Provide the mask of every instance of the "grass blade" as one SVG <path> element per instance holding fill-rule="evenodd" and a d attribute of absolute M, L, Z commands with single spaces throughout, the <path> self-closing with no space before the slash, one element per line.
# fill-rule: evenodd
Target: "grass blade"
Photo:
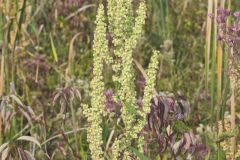
<path fill-rule="evenodd" d="M 214 112 L 216 101 L 216 93 L 215 95 L 216 89 L 215 91 L 216 85 L 215 87 L 216 83 L 216 60 L 217 44 L 217 12 L 218 4 L 218 0 L 215 0 L 214 3 L 214 23 L 213 30 L 212 49 L 211 66 L 212 64 L 211 69 L 211 107 L 212 121 L 213 124 L 214 120 Z"/>
<path fill-rule="evenodd" d="M 36 144 L 41 148 L 41 143 L 40 145 L 39 141 L 37 141 L 34 137 L 28 136 L 22 136 L 17 139 L 18 140 L 28 141 L 33 143 Z"/>
<path fill-rule="evenodd" d="M 53 40 L 52 36 L 50 33 L 50 38 L 52 51 L 53 56 L 55 61 L 58 62 L 58 57 L 55 46 Z"/>
<path fill-rule="evenodd" d="M 132 147 L 130 147 L 130 150 L 141 160 L 151 160 L 143 154 L 144 153 L 139 152 L 136 148 Z"/>

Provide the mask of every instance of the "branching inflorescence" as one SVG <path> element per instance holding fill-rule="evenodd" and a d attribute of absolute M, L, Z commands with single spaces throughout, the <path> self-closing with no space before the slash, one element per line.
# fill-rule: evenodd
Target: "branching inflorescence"
<path fill-rule="evenodd" d="M 106 26 L 104 13 L 104 9 L 103 5 L 100 5 L 98 9 L 98 14 L 96 20 L 96 28 L 94 36 L 94 42 L 93 53 L 94 51 L 93 60 L 94 62 L 93 67 L 93 78 L 91 82 L 91 107 L 84 107 L 84 111 L 88 121 L 89 125 L 87 132 L 87 138 L 89 143 L 89 147 L 91 151 L 92 159 L 96 160 L 100 160 L 103 159 L 103 152 L 101 147 L 103 143 L 102 138 L 102 129 L 100 125 L 101 125 L 102 121 L 102 117 L 104 110 L 105 104 L 104 93 L 103 70 L 103 62 L 108 52 L 108 48 L 106 38 Z"/>
<path fill-rule="evenodd" d="M 88 126 L 87 137 L 92 159 L 96 160 L 103 159 L 107 157 L 113 160 L 117 160 L 121 159 L 126 160 L 137 158 L 134 151 L 136 149 L 145 154 L 147 148 L 152 144 L 151 140 L 154 139 L 158 142 L 161 149 L 160 156 L 164 152 L 170 149 L 172 154 L 175 158 L 185 152 L 192 153 L 190 145 L 197 150 L 193 153 L 196 155 L 201 152 L 203 157 L 207 154 L 207 150 L 203 145 L 199 144 L 193 134 L 183 127 L 183 121 L 187 116 L 189 112 L 189 108 L 184 98 L 180 98 L 178 102 L 171 98 L 159 96 L 154 89 L 155 85 L 157 71 L 159 64 L 159 51 L 154 51 L 150 61 L 149 67 L 144 75 L 144 87 L 142 87 L 143 96 L 142 99 L 137 99 L 137 92 L 135 89 L 135 83 L 133 51 L 142 35 L 146 16 L 146 8 L 145 1 L 140 1 L 138 8 L 135 13 L 132 4 L 132 0 L 108 0 L 107 12 L 104 16 L 104 8 L 102 4 L 99 5 L 96 21 L 96 28 L 94 36 L 93 57 L 93 78 L 91 82 L 91 103 L 90 107 L 84 106 L 84 112 L 87 118 Z M 108 112 L 114 112 L 117 118 L 117 122 L 115 123 L 111 133 L 110 133 L 106 147 L 103 147 L 102 132 L 101 124 L 103 123 L 103 117 Z M 103 76 L 104 63 L 111 64 L 113 71 L 113 75 L 114 89 L 105 90 L 105 86 Z M 177 133 L 173 132 L 174 128 L 182 133 L 181 140 L 177 142 Z M 109 41 L 112 43 L 107 43 L 106 35 L 110 36 Z M 179 144 L 178 148 L 174 147 L 175 143 Z M 172 121 L 180 121 L 175 125 Z M 116 128 L 121 128 L 120 131 L 116 131 Z M 172 144 L 169 148 L 167 143 Z M 111 151 L 108 150 L 110 145 Z"/>
<path fill-rule="evenodd" d="M 113 72 L 114 70 L 113 80 L 115 83 L 115 99 L 121 107 L 121 118 L 124 124 L 124 130 L 121 136 L 123 138 L 116 138 L 112 146 L 112 159 L 119 159 L 119 153 L 121 153 L 123 159 L 128 159 L 131 153 L 127 149 L 131 144 L 132 140 L 139 138 L 139 133 L 145 125 L 147 113 L 150 111 L 150 102 L 153 95 L 153 91 L 155 80 L 156 71 L 158 64 L 158 52 L 155 51 L 151 60 L 151 63 L 147 72 L 146 87 L 146 91 L 143 102 L 145 106 L 141 110 L 137 105 L 136 93 L 134 85 L 135 77 L 133 67 L 133 49 L 136 47 L 137 43 L 143 32 L 143 25 L 145 24 L 146 12 L 146 6 L 144 1 L 140 2 L 139 6 L 136 12 L 136 18 L 134 18 L 134 12 L 131 0 L 108 0 L 107 16 L 108 18 L 108 29 L 107 27 L 104 14 L 104 8 L 102 4 L 99 5 L 96 21 L 96 28 L 94 36 L 93 59 L 93 78 L 91 82 L 91 107 L 84 107 L 85 113 L 87 117 L 89 125 L 87 135 L 88 133 L 88 140 L 91 153 L 93 159 L 103 159 L 102 143 L 103 145 L 102 136 L 102 130 L 101 125 L 105 107 L 103 73 L 102 75 L 104 61 L 112 64 Z M 113 47 L 107 46 L 106 36 L 107 28 L 112 38 Z M 108 55 L 113 55 L 112 58 Z M 112 54 L 107 53 L 112 52 Z"/>

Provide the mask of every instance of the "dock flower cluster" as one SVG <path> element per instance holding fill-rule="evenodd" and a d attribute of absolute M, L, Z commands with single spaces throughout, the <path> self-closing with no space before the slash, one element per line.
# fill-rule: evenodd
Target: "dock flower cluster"
<path fill-rule="evenodd" d="M 105 101 L 104 91 L 103 70 L 103 63 L 106 58 L 107 52 L 108 54 L 108 49 L 106 37 L 106 25 L 104 13 L 104 8 L 102 4 L 100 4 L 98 8 L 98 13 L 96 19 L 96 28 L 94 36 L 93 57 L 93 78 L 90 85 L 91 89 L 91 106 L 89 107 L 85 106 L 84 108 L 84 112 L 87 118 L 88 123 L 87 138 L 91 152 L 92 159 L 97 160 L 105 159 L 103 157 L 102 145 L 103 143 L 102 136 L 102 129 L 100 125 L 101 125 L 102 121 L 102 117 L 104 113 Z"/>
<path fill-rule="evenodd" d="M 86 104 L 83 106 L 85 115 L 86 115 L 88 122 L 88 126 L 87 137 L 92 159 L 97 160 L 104 159 L 102 146 L 103 144 L 101 123 L 102 125 L 102 118 L 106 111 L 105 106 L 114 104 L 113 103 L 112 93 L 110 99 L 105 99 L 110 96 L 105 92 L 103 76 L 103 67 L 105 62 L 111 64 L 114 72 L 113 77 L 113 81 L 115 85 L 114 92 L 114 100 L 119 103 L 121 111 L 121 118 L 124 124 L 124 128 L 121 135 L 115 135 L 115 139 L 112 145 L 112 152 L 111 158 L 118 160 L 121 156 L 121 159 L 129 159 L 132 154 L 130 150 L 128 150 L 134 140 L 142 145 L 144 141 L 143 137 L 139 137 L 139 133 L 145 125 L 147 113 L 150 112 L 151 99 L 153 96 L 153 90 L 156 78 L 155 77 L 158 64 L 158 52 L 154 51 L 147 73 L 146 81 L 145 94 L 143 100 L 143 108 L 137 107 L 137 102 L 135 86 L 135 79 L 133 63 L 133 50 L 136 46 L 143 32 L 143 27 L 145 23 L 146 13 L 146 5 L 144 0 L 140 1 L 138 9 L 136 11 L 136 18 L 135 16 L 132 4 L 132 0 L 108 0 L 107 11 L 107 16 L 104 15 L 104 8 L 103 4 L 99 4 L 96 20 L 96 28 L 94 36 L 93 57 L 93 78 L 91 82 L 91 104 L 89 108 Z M 108 45 L 106 37 L 108 31 L 112 39 L 112 46 Z"/>

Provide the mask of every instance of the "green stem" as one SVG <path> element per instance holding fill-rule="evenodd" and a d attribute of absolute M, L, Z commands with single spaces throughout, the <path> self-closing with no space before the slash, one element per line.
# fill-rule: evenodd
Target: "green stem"
<path fill-rule="evenodd" d="M 77 133 L 77 123 L 75 115 L 75 113 L 72 100 L 70 100 L 70 105 L 72 117 L 72 121 L 74 134 L 75 142 L 75 149 L 78 156 L 79 156 L 78 140 Z"/>

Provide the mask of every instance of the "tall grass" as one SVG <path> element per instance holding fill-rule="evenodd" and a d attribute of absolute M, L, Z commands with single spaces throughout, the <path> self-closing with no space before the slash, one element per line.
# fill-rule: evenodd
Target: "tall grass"
<path fill-rule="evenodd" d="M 152 21 L 156 23 L 151 26 L 154 27 L 154 26 L 156 27 L 155 30 L 158 36 L 162 38 L 162 40 L 166 40 L 170 38 L 170 34 L 169 29 L 170 29 L 169 22 L 169 5 L 167 0 L 161 0 L 157 1 L 155 0 L 151 0 L 150 2 L 149 0 L 149 5 L 151 8 L 153 12 Z"/>
<path fill-rule="evenodd" d="M 209 75 L 210 73 L 211 77 L 210 82 L 211 104 L 212 124 L 216 119 L 216 123 L 219 119 L 220 113 L 219 113 L 224 100 L 226 98 L 226 94 L 223 94 L 224 91 L 226 91 L 227 78 L 226 76 L 227 54 L 223 44 L 216 38 L 218 37 L 217 12 L 218 8 L 224 8 L 225 4 L 225 0 L 219 0 L 221 1 L 215 0 L 213 1 L 209 0 L 208 3 L 208 13 L 206 29 L 205 53 L 205 85 L 206 91 L 208 94 Z M 211 65 L 211 72 L 209 72 L 209 65 Z M 213 6 L 213 11 L 212 9 Z"/>
<path fill-rule="evenodd" d="M 230 82 L 230 93 L 231 91 L 230 104 L 231 120 L 231 130 L 234 131 L 235 131 L 236 127 L 236 111 L 235 107 L 236 107 L 235 101 L 236 95 L 235 90 L 237 87 L 235 81 L 231 81 Z M 234 158 L 237 150 L 236 149 L 237 142 L 236 140 L 236 136 L 233 136 L 231 139 L 231 150 L 233 154 L 233 159 L 236 159 Z M 231 10 L 231 0 L 228 0 L 228 10 Z M 230 26 L 230 19 L 228 19 L 227 22 L 227 26 Z M 231 54 L 233 54 L 233 50 L 231 48 L 230 53 Z M 229 65 L 229 66 L 227 65 L 228 68 L 233 67 Z M 229 58 L 226 55 L 226 59 Z M 226 60 L 224 60 L 226 61 L 228 60 Z M 231 77 L 231 75 L 229 76 Z M 229 79 L 231 80 L 231 78 Z"/>
<path fill-rule="evenodd" d="M 212 42 L 211 63 L 211 107 L 212 119 L 212 123 L 214 123 L 214 111 L 216 103 L 216 62 L 217 42 L 217 14 L 218 4 L 218 0 L 214 0 L 214 12 L 213 29 Z"/>
<path fill-rule="evenodd" d="M 227 97 L 223 97 L 224 95 L 223 90 L 224 92 L 223 88 L 225 85 L 223 83 L 223 77 L 226 77 L 226 72 L 224 70 L 224 63 L 228 60 L 223 58 L 227 58 L 223 56 L 227 54 L 228 53 L 224 53 L 224 51 L 227 52 L 224 49 L 224 44 L 220 41 L 218 41 L 217 44 L 217 95 L 216 93 L 217 99 L 217 107 L 216 122 L 218 122 L 219 121 L 220 111 L 224 109 L 221 109 L 223 105 L 224 99 Z M 220 6 L 219 7 L 223 9 L 225 8 L 225 0 L 221 0 L 220 2 Z"/>
<path fill-rule="evenodd" d="M 206 32 L 205 43 L 206 41 L 205 48 L 205 86 L 206 92 L 208 92 L 209 76 L 209 69 L 210 55 L 211 43 L 212 27 L 212 18 L 209 16 L 213 14 L 213 2 L 212 0 L 208 0 L 208 6 L 207 17 Z"/>
<path fill-rule="evenodd" d="M 0 98 L 3 94 L 4 84 L 4 53 L 3 38 L 3 23 L 4 25 L 3 18 L 3 14 L 0 10 L 0 44 L 1 60 L 0 76 Z M 3 132 L 2 123 L 2 116 L 0 113 L 0 144 L 2 144 L 3 137 L 2 132 Z"/>
<path fill-rule="evenodd" d="M 226 5 L 229 12 L 231 8 L 231 1 L 229 0 L 227 2 L 224 0 L 214 0 L 214 18 L 212 23 L 209 18 L 207 21 L 207 25 L 205 53 L 205 60 L 206 90 L 208 89 L 208 71 L 209 62 L 211 62 L 211 105 L 212 125 L 215 119 L 216 124 L 218 123 L 221 116 L 221 121 L 224 121 L 224 111 L 228 110 L 222 106 L 227 106 L 223 103 L 226 103 L 228 90 L 226 89 L 230 87 L 230 92 L 231 96 L 230 99 L 231 126 L 232 133 L 236 128 L 236 104 L 235 100 L 236 96 L 235 90 L 236 88 L 235 79 L 235 75 L 232 75 L 233 71 L 234 65 L 232 61 L 227 54 L 233 55 L 233 48 L 229 48 L 228 46 L 223 44 L 222 41 L 217 40 L 218 33 L 217 16 L 217 12 L 218 8 L 224 9 Z M 236 150 L 236 136 L 231 137 L 231 149 L 232 153 L 231 158 L 234 159 Z M 211 14 L 212 1 L 210 0 L 208 4 L 208 14 Z M 222 159 L 222 155 L 220 152 L 220 147 L 218 144 L 218 159 Z M 227 21 L 227 28 L 230 24 L 230 18 Z M 211 22 L 213 25 L 213 31 L 210 30 Z M 209 52 L 211 52 L 211 56 L 209 56 Z M 230 84 L 228 82 L 230 76 Z M 212 51 L 209 51 L 211 47 Z M 211 41 L 208 40 L 211 39 Z"/>

